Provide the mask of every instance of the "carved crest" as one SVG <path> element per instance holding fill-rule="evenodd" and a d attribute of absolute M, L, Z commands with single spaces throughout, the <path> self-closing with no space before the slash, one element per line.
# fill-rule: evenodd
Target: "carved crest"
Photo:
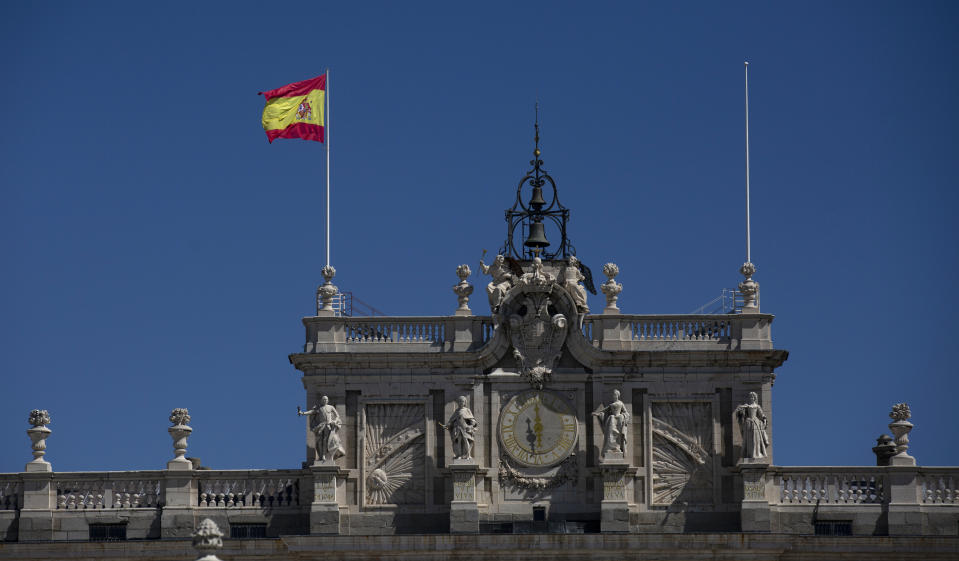
<path fill-rule="evenodd" d="M 534 388 L 540 389 L 549 378 L 553 368 L 558 360 L 568 331 L 567 317 L 559 309 L 552 293 L 555 283 L 549 276 L 536 272 L 526 274 L 514 289 L 520 291 L 509 303 L 504 315 L 508 318 L 510 338 L 514 349 L 513 354 L 518 363 L 521 372 Z"/>

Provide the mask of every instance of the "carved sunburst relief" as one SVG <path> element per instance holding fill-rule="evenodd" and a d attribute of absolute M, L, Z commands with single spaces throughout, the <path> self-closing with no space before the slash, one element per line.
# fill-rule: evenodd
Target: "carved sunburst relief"
<path fill-rule="evenodd" d="M 712 503 L 713 473 L 712 451 L 713 423 L 710 404 L 705 402 L 656 402 L 651 405 L 653 441 L 653 504 L 671 504 L 678 501 L 689 503 Z"/>
<path fill-rule="evenodd" d="M 425 502 L 425 409 L 423 404 L 367 404 L 365 408 L 365 420 L 364 472 L 367 504 L 373 505 L 396 504 L 421 504 Z"/>

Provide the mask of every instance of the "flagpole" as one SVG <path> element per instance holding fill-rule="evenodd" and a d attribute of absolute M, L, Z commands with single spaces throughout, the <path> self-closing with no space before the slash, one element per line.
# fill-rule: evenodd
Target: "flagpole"
<path fill-rule="evenodd" d="M 325 102 L 326 106 L 325 111 L 325 137 L 324 142 L 326 149 L 326 265 L 330 266 L 330 172 L 331 164 L 330 153 L 331 129 L 330 125 L 331 121 L 329 108 L 331 104 L 330 99 L 331 95 L 329 69 L 326 70 L 325 93 Z"/>
<path fill-rule="evenodd" d="M 750 184 L 749 147 L 749 121 L 748 98 L 748 60 L 745 63 L 745 124 L 746 156 L 746 261 L 751 263 L 750 205 Z"/>

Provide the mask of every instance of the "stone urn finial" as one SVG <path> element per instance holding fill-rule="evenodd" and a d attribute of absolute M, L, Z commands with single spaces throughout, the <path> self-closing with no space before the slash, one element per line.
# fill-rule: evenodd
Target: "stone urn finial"
<path fill-rule="evenodd" d="M 738 284 L 739 291 L 743 296 L 743 306 L 742 311 L 745 313 L 759 313 L 759 283 L 753 280 L 752 277 L 756 272 L 757 269 L 753 263 L 747 261 L 740 267 L 739 271 L 746 279 Z"/>
<path fill-rule="evenodd" d="M 620 310 L 617 305 L 618 297 L 624 287 L 613 279 L 619 274 L 619 267 L 615 264 L 610 262 L 603 265 L 603 272 L 609 279 L 602 284 L 600 288 L 606 297 L 606 307 L 603 314 L 618 314 Z"/>
<path fill-rule="evenodd" d="M 914 425 L 907 420 L 911 417 L 911 412 L 907 403 L 899 403 L 894 405 L 889 415 L 893 421 L 888 425 L 894 436 L 896 447 L 896 454 L 890 458 L 890 465 L 916 465 L 915 459 L 907 454 L 908 445 L 909 441 L 908 436 Z"/>
<path fill-rule="evenodd" d="M 47 410 L 41 410 L 35 409 L 30 412 L 28 422 L 33 426 L 26 431 L 32 442 L 32 452 L 34 459 L 27 464 L 26 471 L 51 471 L 50 464 L 42 458 L 45 454 L 46 445 L 45 441 L 53 431 L 46 426 L 52 421 Z"/>
<path fill-rule="evenodd" d="M 172 410 L 169 419 L 173 426 L 169 427 L 168 431 L 174 441 L 173 445 L 175 452 L 175 458 L 168 463 L 168 468 L 185 469 L 192 469 L 192 462 L 184 457 L 187 449 L 187 439 L 192 432 L 192 428 L 187 425 L 191 419 L 187 408 L 177 408 Z"/>
<path fill-rule="evenodd" d="M 454 314 L 458 316 L 468 316 L 472 315 L 468 304 L 470 296 L 475 288 L 466 280 L 471 274 L 471 269 L 467 264 L 462 264 L 457 267 L 456 272 L 460 282 L 452 288 L 458 299 L 458 307 Z"/>
<path fill-rule="evenodd" d="M 208 518 L 202 520 L 196 530 L 192 533 L 193 541 L 193 547 L 199 552 L 199 556 L 195 561 L 221 561 L 213 552 L 223 547 L 222 538 L 224 534 L 220 530 L 214 521 Z"/>
<path fill-rule="evenodd" d="M 336 273 L 336 269 L 328 264 L 321 269 L 321 273 L 325 281 L 324 284 L 319 287 L 317 291 L 318 304 L 322 304 L 322 306 L 318 306 L 318 315 L 321 310 L 327 315 L 332 315 L 334 312 L 333 303 L 333 299 L 338 292 L 338 288 L 331 283 Z"/>

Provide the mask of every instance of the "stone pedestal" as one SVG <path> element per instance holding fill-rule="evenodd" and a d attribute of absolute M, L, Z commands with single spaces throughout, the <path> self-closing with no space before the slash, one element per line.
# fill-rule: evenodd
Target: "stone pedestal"
<path fill-rule="evenodd" d="M 192 467 L 192 462 L 183 458 L 168 461 L 167 471 L 164 475 L 163 496 L 163 507 L 161 515 L 161 538 L 191 538 L 195 522 L 195 515 L 194 511 L 198 502 L 197 488 Z"/>
<path fill-rule="evenodd" d="M 333 462 L 329 461 L 315 463 L 310 467 L 313 478 L 313 498 L 310 513 L 310 534 L 340 534 L 340 511 L 336 493 L 339 468 Z"/>
<path fill-rule="evenodd" d="M 478 466 L 475 460 L 454 460 L 449 466 L 453 482 L 453 498 L 450 509 L 450 533 L 479 533 L 479 515 L 475 485 Z"/>
<path fill-rule="evenodd" d="M 629 506 L 627 498 L 627 472 L 629 468 L 629 464 L 623 457 L 622 453 L 608 453 L 600 462 L 603 480 L 603 498 L 601 504 L 601 533 L 625 533 L 629 531 Z"/>
<path fill-rule="evenodd" d="M 764 459 L 742 459 L 736 466 L 742 478 L 743 490 L 743 499 L 741 505 L 741 532 L 771 532 L 771 514 L 766 492 L 767 483 L 765 475 L 770 463 Z"/>
<path fill-rule="evenodd" d="M 921 487 L 918 480 L 918 469 L 913 465 L 898 467 L 892 463 L 888 473 L 889 494 L 888 519 L 888 530 L 890 536 L 903 535 L 922 535 L 922 525 L 923 513 L 920 507 L 920 499 Z M 902 454 L 892 457 L 893 462 Z"/>
<path fill-rule="evenodd" d="M 34 464 L 32 471 L 28 463 L 28 472 L 21 474 L 23 485 L 23 506 L 19 513 L 19 528 L 18 537 L 19 541 L 51 541 L 53 537 L 53 511 L 56 507 L 55 503 L 56 493 L 52 480 L 54 475 L 51 471 L 38 469 L 38 464 Z"/>

